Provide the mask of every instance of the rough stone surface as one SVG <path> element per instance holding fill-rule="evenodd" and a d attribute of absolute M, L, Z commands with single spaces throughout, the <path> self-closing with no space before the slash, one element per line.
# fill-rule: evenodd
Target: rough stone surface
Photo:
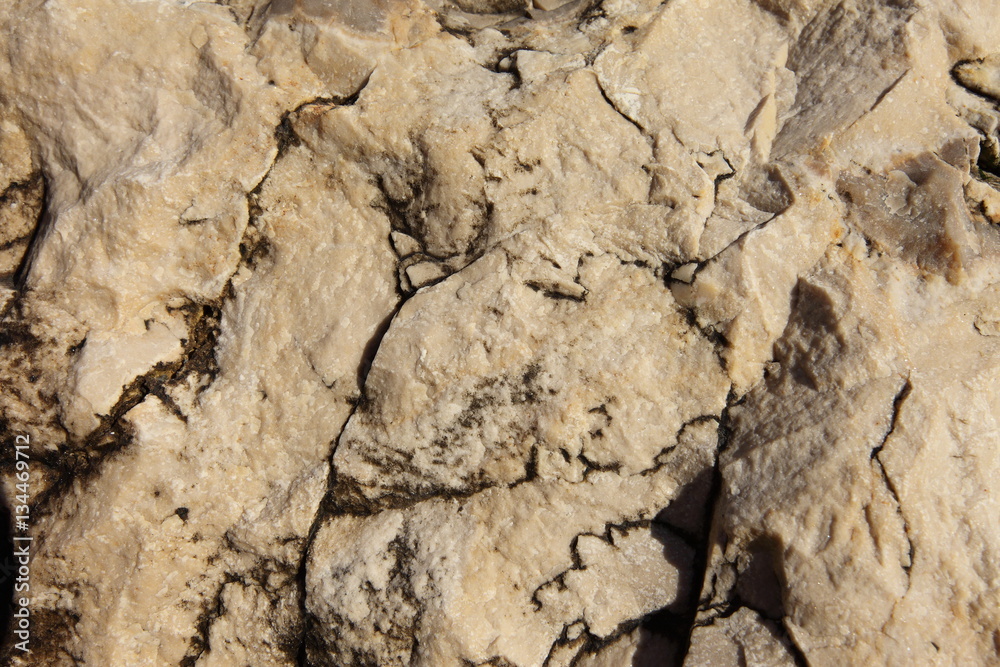
<path fill-rule="evenodd" d="M 231 0 L 219 1 L 11 0 L 0 18 L 0 464 L 7 505 L 18 495 L 13 441 L 31 436 L 31 655 L 5 645 L 12 665 L 402 665 L 585 666 L 694 665 L 997 664 L 1000 659 L 1000 8 L 989 0 Z"/>

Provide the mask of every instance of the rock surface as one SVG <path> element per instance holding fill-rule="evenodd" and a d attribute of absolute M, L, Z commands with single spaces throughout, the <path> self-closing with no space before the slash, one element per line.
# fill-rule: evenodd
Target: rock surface
<path fill-rule="evenodd" d="M 17 495 L 13 438 L 31 437 L 31 655 L 6 645 L 11 665 L 484 665 L 488 666 L 998 664 L 1000 653 L 1000 9 L 988 0 L 301 0 L 198 2 L 84 0 L 12 1 L 0 22 L 0 405 L 6 504 Z"/>

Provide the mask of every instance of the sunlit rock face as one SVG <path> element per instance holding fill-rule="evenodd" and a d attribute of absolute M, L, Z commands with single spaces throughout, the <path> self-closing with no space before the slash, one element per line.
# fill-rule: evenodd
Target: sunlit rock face
<path fill-rule="evenodd" d="M 30 437 L 30 567 L 31 655 L 8 640 L 6 660 L 14 665 L 411 666 L 995 664 L 1000 644 L 1000 9 L 988 0 L 569 0 L 232 0 L 224 3 L 13 0 L 0 22 L 0 416 L 5 503 L 17 504 L 15 437 Z"/>

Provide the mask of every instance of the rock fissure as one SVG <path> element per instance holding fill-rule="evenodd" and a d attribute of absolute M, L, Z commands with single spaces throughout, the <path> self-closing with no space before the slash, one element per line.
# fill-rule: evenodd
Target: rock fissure
<path fill-rule="evenodd" d="M 599 92 L 606 103 L 620 116 L 631 124 L 651 147 L 655 144 L 655 140 L 643 126 L 640 122 L 630 116 L 621 110 L 620 106 L 609 96 L 599 77 L 595 72 L 594 76 Z M 595 61 L 597 56 L 595 55 Z"/>
<path fill-rule="evenodd" d="M 38 178 L 41 184 L 41 205 L 31 232 L 27 241 L 27 247 L 14 273 L 13 278 L 15 293 L 13 298 L 4 309 L 3 318 L 6 319 L 9 309 L 13 303 L 19 302 L 27 286 L 27 281 L 35 259 L 45 239 L 52 224 L 52 218 L 49 208 L 50 187 L 44 171 L 40 171 Z M 4 193 L 5 199 L 11 191 L 9 187 Z M 19 192 L 22 190 L 18 189 L 13 192 Z"/>
<path fill-rule="evenodd" d="M 909 523 L 903 511 L 899 493 L 880 456 L 889 439 L 895 431 L 901 410 L 904 403 L 910 395 L 913 387 L 908 377 L 893 398 L 892 411 L 888 428 L 877 447 L 872 449 L 870 457 L 876 464 L 883 482 L 895 503 L 896 511 L 902 522 L 902 530 L 908 545 L 907 563 L 901 566 L 909 581 L 915 555 L 915 547 L 910 532 Z"/>

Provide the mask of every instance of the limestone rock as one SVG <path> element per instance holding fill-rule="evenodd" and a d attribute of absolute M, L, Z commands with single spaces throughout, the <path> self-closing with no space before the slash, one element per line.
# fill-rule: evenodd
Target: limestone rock
<path fill-rule="evenodd" d="M 1000 648 L 1000 460 L 1000 9 L 988 0 L 375 0 L 225 0 L 221 3 L 12 0 L 0 20 L 0 464 L 6 505 L 20 504 L 14 438 L 30 436 L 30 526 L 14 533 L 31 536 L 31 655 L 8 638 L 4 656 L 11 665 L 487 665 L 491 666 L 996 664 Z"/>

